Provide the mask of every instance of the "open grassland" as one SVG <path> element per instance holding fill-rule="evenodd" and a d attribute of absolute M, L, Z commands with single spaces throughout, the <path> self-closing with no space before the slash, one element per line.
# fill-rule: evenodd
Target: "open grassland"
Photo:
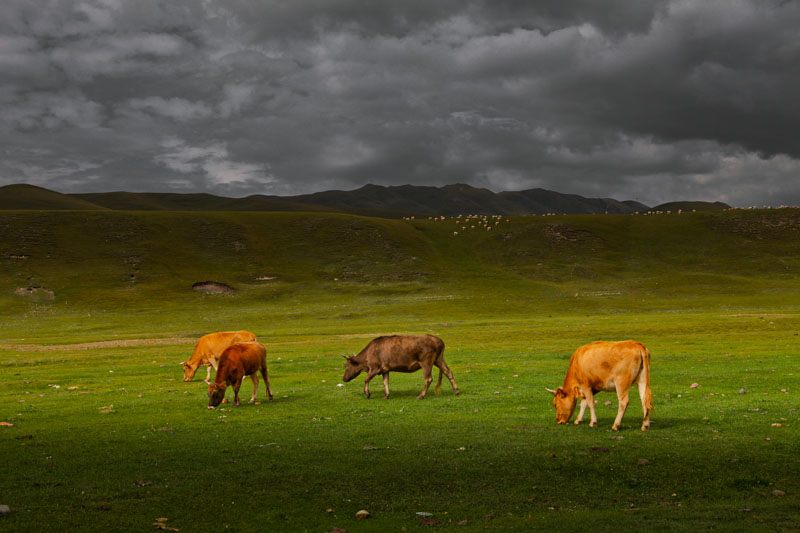
<path fill-rule="evenodd" d="M 6 212 L 0 216 L 0 419 L 15 426 L 0 428 L 0 502 L 15 510 L 0 519 L 1 530 L 147 530 L 159 518 L 180 531 L 329 531 L 524 530 L 575 527 L 638 529 L 797 530 L 800 503 L 798 350 L 800 346 L 800 213 L 783 210 L 650 216 L 578 216 L 495 219 L 490 232 L 477 221 L 399 221 L 319 214 L 211 213 Z M 561 384 L 571 351 L 592 340 L 638 339 L 651 350 L 654 409 L 651 432 L 640 433 L 641 409 L 635 391 L 619 434 L 609 431 L 616 409 L 615 395 L 598 394 L 599 428 L 556 426 L 548 388 Z M 208 411 L 203 381 L 183 383 L 179 363 L 191 354 L 190 340 L 209 331 L 248 328 L 266 344 L 275 401 L 252 405 Z M 376 379 L 371 401 L 361 396 L 362 378 L 341 386 L 342 355 L 359 351 L 374 335 L 390 333 L 433 333 L 446 340 L 445 356 L 463 393 L 454 398 L 445 378 L 442 395 L 416 401 L 423 376 L 391 374 L 391 399 L 382 400 Z M 223 281 L 238 289 L 233 295 L 206 295 L 190 290 L 194 281 Z M 52 291 L 21 297 L 15 289 L 40 286 Z M 354 518 L 360 508 L 373 513 L 365 522 Z M 244 400 L 250 396 L 250 380 L 241 387 Z"/>

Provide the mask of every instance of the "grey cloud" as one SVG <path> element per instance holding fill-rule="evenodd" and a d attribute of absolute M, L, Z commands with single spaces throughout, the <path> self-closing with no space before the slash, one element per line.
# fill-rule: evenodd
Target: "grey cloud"
<path fill-rule="evenodd" d="M 0 184 L 25 181 L 66 191 L 115 189 L 295 194 L 330 188 L 355 188 L 367 183 L 440 185 L 461 181 L 497 190 L 542 187 L 573 193 L 655 202 L 686 198 L 721 199 L 734 203 L 798 203 L 797 173 L 800 72 L 800 8 L 796 2 L 720 1 L 523 1 L 519 0 L 367 2 L 359 0 L 210 0 L 81 0 L 56 2 L 9 0 L 0 5 L 0 144 L 3 148 Z"/>

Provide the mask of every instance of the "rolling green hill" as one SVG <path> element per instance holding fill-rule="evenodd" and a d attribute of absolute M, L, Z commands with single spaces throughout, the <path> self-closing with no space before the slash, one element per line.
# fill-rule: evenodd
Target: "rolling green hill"
<path fill-rule="evenodd" d="M 101 210 L 106 208 L 80 198 L 60 193 L 36 186 L 24 184 L 15 184 L 0 187 L 0 210 L 27 209 L 66 210 Z"/>
<path fill-rule="evenodd" d="M 503 294 L 541 309 L 561 306 L 605 312 L 629 308 L 656 309 L 682 299 L 689 305 L 722 307 L 746 293 L 759 299 L 785 302 L 786 293 L 797 294 L 800 269 L 800 210 L 789 209 L 766 211 L 735 211 L 647 216 L 621 215 L 587 215 L 477 219 L 416 220 L 408 221 L 323 213 L 54 212 L 0 212 L 0 312 L 21 312 L 33 305 L 47 305 L 49 309 L 121 308 L 133 301 L 151 302 L 153 306 L 192 305 L 201 297 L 190 289 L 196 281 L 219 281 L 237 288 L 231 301 L 256 302 L 319 292 L 321 303 L 327 295 L 352 295 L 354 301 L 369 293 L 416 294 L 421 305 L 429 305 L 442 295 L 463 300 L 486 297 L 482 305 L 511 313 L 526 313 L 525 307 L 503 310 Z M 43 287 L 54 292 L 54 301 L 43 304 L 13 294 L 18 288 Z"/>

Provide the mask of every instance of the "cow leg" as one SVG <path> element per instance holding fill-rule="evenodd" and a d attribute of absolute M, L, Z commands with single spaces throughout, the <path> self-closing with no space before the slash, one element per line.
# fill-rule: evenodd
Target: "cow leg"
<path fill-rule="evenodd" d="M 626 410 L 629 400 L 629 387 L 622 388 L 618 384 L 617 389 L 618 401 L 619 403 L 618 408 L 618 412 L 614 423 L 611 430 L 618 431 L 624 414 Z"/>
<path fill-rule="evenodd" d="M 638 386 L 643 412 L 643 420 L 641 430 L 644 431 L 648 430 L 650 426 L 650 418 L 649 420 L 650 410 L 648 407 L 648 396 L 649 388 L 643 372 L 639 377 Z"/>
<path fill-rule="evenodd" d="M 424 385 L 423 389 L 417 398 L 417 400 L 425 398 L 428 390 L 433 380 L 432 375 L 432 366 L 422 366 L 424 377 Z"/>
<path fill-rule="evenodd" d="M 370 399 L 369 383 L 378 373 L 377 369 L 376 371 L 370 370 L 366 377 L 365 382 L 364 389 L 364 393 L 367 399 Z"/>
<path fill-rule="evenodd" d="M 261 374 L 266 384 L 267 393 L 269 401 L 273 401 L 273 396 L 271 391 L 269 378 L 267 369 L 266 368 L 262 368 L 261 370 Z"/>
<path fill-rule="evenodd" d="M 383 376 L 383 383 L 385 391 L 385 394 L 384 398 L 387 399 L 389 398 L 389 385 L 388 387 L 389 381 L 389 372 L 386 372 Z"/>
<path fill-rule="evenodd" d="M 251 399 L 249 403 L 253 404 L 256 400 L 257 391 L 258 387 L 259 379 L 258 381 L 257 373 L 254 373 L 250 375 L 253 382 L 253 386 L 254 386 L 252 395 Z"/>
<path fill-rule="evenodd" d="M 240 379 L 235 382 L 233 387 L 234 389 L 235 396 L 234 407 L 236 407 L 240 406 L 239 390 L 242 384 L 244 377 L 243 375 Z"/>
<path fill-rule="evenodd" d="M 452 371 L 447 365 L 442 358 L 437 364 L 440 370 L 439 383 L 436 388 L 439 389 L 441 381 L 441 372 L 447 377 L 450 382 L 455 395 L 459 395 L 459 390 L 454 379 L 454 376 Z"/>
<path fill-rule="evenodd" d="M 588 404 L 590 412 L 590 427 L 597 427 L 597 419 L 595 407 L 595 401 L 593 395 L 593 391 L 590 389 L 582 391 L 585 397 L 582 401 L 581 406 L 582 411 L 584 403 Z"/>
<path fill-rule="evenodd" d="M 208 360 L 207 369 L 207 375 L 206 382 L 209 383 L 210 381 L 211 368 L 213 367 L 214 370 L 216 375 L 216 373 L 218 369 L 218 362 L 216 359 L 212 358 Z"/>
<path fill-rule="evenodd" d="M 582 423 L 586 407 L 587 407 L 588 403 L 589 402 L 585 399 L 584 398 L 581 402 L 579 412 L 577 417 L 575 421 L 574 422 L 575 425 L 578 425 Z"/>

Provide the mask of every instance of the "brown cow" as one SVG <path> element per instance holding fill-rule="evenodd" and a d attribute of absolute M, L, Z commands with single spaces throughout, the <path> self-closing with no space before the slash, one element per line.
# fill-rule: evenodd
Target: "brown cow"
<path fill-rule="evenodd" d="M 227 387 L 232 384 L 235 393 L 234 406 L 240 406 L 239 390 L 245 376 L 251 376 L 254 388 L 250 403 L 255 403 L 258 385 L 258 379 L 257 372 L 260 372 L 266 384 L 268 398 L 271 402 L 273 398 L 271 391 L 267 368 L 265 347 L 257 342 L 243 342 L 234 344 L 225 349 L 220 356 L 218 368 L 215 378 L 215 382 L 209 384 L 208 391 L 209 401 L 208 408 L 213 409 L 221 403 L 224 398 Z"/>
<path fill-rule="evenodd" d="M 201 366 L 207 366 L 207 376 L 204 381 L 208 384 L 210 379 L 211 367 L 217 370 L 219 355 L 229 346 L 237 342 L 248 342 L 256 340 L 256 336 L 252 333 L 245 331 L 237 331 L 233 332 L 219 332 L 208 334 L 200 338 L 197 342 L 193 353 L 190 359 L 182 363 L 184 371 L 184 381 L 188 382 L 192 380 L 197 370 Z"/>
<path fill-rule="evenodd" d="M 595 408 L 594 393 L 601 391 L 616 391 L 618 398 L 618 411 L 612 429 L 618 431 L 629 400 L 629 387 L 637 382 L 643 409 L 642 432 L 650 428 L 649 414 L 653 408 L 652 395 L 649 383 L 650 367 L 650 355 L 645 346 L 632 340 L 619 342 L 610 342 L 598 341 L 578 348 L 571 357 L 567 373 L 563 386 L 555 390 L 545 389 L 554 395 L 553 405 L 556 409 L 556 420 L 558 424 L 567 424 L 573 413 L 578 398 L 582 399 L 580 411 L 574 423 L 578 426 L 582 421 L 586 406 L 590 408 L 591 418 L 590 427 L 596 427 L 597 423 Z"/>
<path fill-rule="evenodd" d="M 459 392 L 452 372 L 443 359 L 444 341 L 432 335 L 408 336 L 391 335 L 379 337 L 371 341 L 357 356 L 343 356 L 347 359 L 343 382 L 349 382 L 362 372 L 367 371 L 364 388 L 365 397 L 370 398 L 369 385 L 370 380 L 377 375 L 382 375 L 385 391 L 385 398 L 389 397 L 388 381 L 390 371 L 409 373 L 422 369 L 425 381 L 423 389 L 417 399 L 424 398 L 432 381 L 432 369 L 435 364 L 440 371 L 435 393 L 440 393 L 443 372 L 447 376 L 456 396 Z"/>

